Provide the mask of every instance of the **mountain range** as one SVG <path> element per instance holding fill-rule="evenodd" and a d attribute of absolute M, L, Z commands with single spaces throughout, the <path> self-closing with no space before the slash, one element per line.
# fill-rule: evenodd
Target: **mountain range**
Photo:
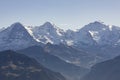
<path fill-rule="evenodd" d="M 50 22 L 47 22 L 40 26 L 31 27 L 25 26 L 18 22 L 13 24 L 9 27 L 0 31 L 0 43 L 3 44 L 10 42 L 9 43 L 6 47 L 9 47 L 9 45 L 13 45 L 14 47 L 15 42 L 19 42 L 15 45 L 19 45 L 23 43 L 22 42 L 27 46 L 24 47 L 30 46 L 38 42 L 45 44 L 49 43 L 54 44 L 61 44 L 59 43 L 65 44 L 71 46 L 71 45 L 78 46 L 93 46 L 97 45 L 102 46 L 108 45 L 112 46 L 116 46 L 120 44 L 120 35 L 119 37 L 120 31 L 120 27 L 115 26 L 105 25 L 105 24 L 101 22 L 96 21 L 94 22 L 89 24 L 84 26 L 84 27 L 76 31 L 69 30 L 65 31 L 62 29 L 58 28 L 55 24 L 51 24 Z"/>
<path fill-rule="evenodd" d="M 9 27 L 5 29 L 2 29 L 0 35 L 1 33 L 0 37 L 4 39 L 7 39 L 5 38 L 8 37 L 8 33 L 9 35 L 13 35 L 14 33 L 14 38 L 13 36 L 9 36 L 8 40 L 12 39 L 16 39 L 16 38 L 18 39 L 27 37 L 30 40 L 35 39 L 32 41 L 36 40 L 34 41 L 40 42 L 45 44 L 49 43 L 54 44 L 66 43 L 68 45 L 74 45 L 79 42 L 81 46 L 82 44 L 87 45 L 102 45 L 100 46 L 107 45 L 113 45 L 111 46 L 119 45 L 119 41 L 120 37 L 118 34 L 120 34 L 120 27 L 115 26 L 107 25 L 101 22 L 95 21 L 96 22 L 88 23 L 90 24 L 84 26 L 83 28 L 79 29 L 76 31 L 68 30 L 64 31 L 64 30 L 57 27 L 56 25 L 49 22 L 47 22 L 40 26 L 31 27 L 27 26 L 23 26 L 21 23 L 17 22 L 13 24 Z M 5 36 L 7 36 L 5 37 L 3 37 L 3 35 Z M 24 37 L 23 35 L 24 33 Z"/>
<path fill-rule="evenodd" d="M 61 29 L 54 24 L 47 22 L 40 26 L 25 26 L 22 24 L 18 22 L 11 25 L 11 26 L 0 30 L 0 51 L 9 50 L 13 50 L 17 52 L 28 56 L 29 57 L 36 59 L 38 62 L 47 68 L 55 72 L 59 72 L 60 73 L 67 78 L 73 80 L 78 80 L 87 73 L 88 73 L 92 66 L 96 64 L 97 63 L 111 59 L 119 55 L 120 55 L 120 27 L 115 26 L 111 25 L 107 25 L 102 22 L 95 21 L 86 25 L 80 29 L 76 30 L 78 31 L 69 30 L 63 31 L 65 30 Z"/>
<path fill-rule="evenodd" d="M 26 48 L 31 46 L 38 45 L 42 46 L 43 47 L 49 43 L 53 45 L 57 45 L 59 46 L 61 44 L 72 47 L 72 51 L 74 49 L 76 49 L 76 55 L 81 52 L 85 54 L 85 56 L 87 52 L 87 55 L 89 63 L 82 65 L 85 66 L 89 67 L 93 65 L 94 65 L 94 63 L 100 62 L 105 60 L 110 59 L 118 55 L 119 55 L 120 43 L 120 27 L 115 26 L 111 25 L 107 25 L 102 22 L 97 21 L 90 23 L 81 28 L 76 31 L 69 30 L 65 31 L 64 30 L 57 27 L 56 25 L 49 22 L 47 22 L 40 26 L 31 27 L 29 26 L 25 26 L 18 22 L 11 25 L 11 26 L 4 29 L 0 30 L 0 51 L 11 49 L 9 50 L 18 50 Z M 79 56 L 73 57 L 74 56 L 70 56 L 74 58 L 72 59 L 66 56 L 65 58 L 64 54 L 53 54 L 56 56 L 71 63 L 72 63 L 79 65 L 85 62 L 83 62 L 80 64 L 80 58 L 76 58 Z M 54 50 L 51 51 L 55 52 Z M 69 53 L 64 52 L 67 54 Z M 114 53 L 114 54 L 111 53 L 115 52 Z M 86 59 L 82 60 L 85 61 L 85 60 Z M 79 50 L 80 52 L 77 51 Z M 91 57 L 92 55 L 92 59 Z"/>

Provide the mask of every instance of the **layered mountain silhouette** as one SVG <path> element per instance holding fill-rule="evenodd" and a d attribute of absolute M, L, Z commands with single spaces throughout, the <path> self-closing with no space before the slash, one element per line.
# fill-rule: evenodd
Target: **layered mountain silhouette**
<path fill-rule="evenodd" d="M 26 55 L 35 59 L 40 63 L 47 68 L 52 70 L 56 72 L 59 72 L 63 75 L 70 80 L 78 80 L 89 71 L 88 69 L 78 66 L 76 66 L 70 63 L 66 62 L 63 60 L 45 51 L 44 50 L 42 47 L 38 46 L 33 46 L 19 51 L 18 52 Z"/>
<path fill-rule="evenodd" d="M 50 54 L 54 55 L 65 61 L 69 63 L 76 64 L 74 65 L 81 66 L 86 68 L 90 68 L 88 67 L 91 66 L 94 62 L 95 58 L 92 57 L 96 56 L 91 54 L 90 56 L 89 53 L 80 49 L 75 48 L 71 46 L 68 46 L 63 44 L 55 45 L 49 43 L 44 46 L 44 50 Z"/>
<path fill-rule="evenodd" d="M 31 58 L 28 57 L 23 54 L 19 54 L 13 51 L 9 50 L 1 52 L 0 53 L 0 79 L 3 80 L 67 80 L 59 73 L 54 72 L 44 67 L 38 63 L 35 59 Z"/>
<path fill-rule="evenodd" d="M 120 48 L 119 44 L 120 36 L 120 28 L 116 26 L 112 26 L 104 24 L 103 22 L 95 21 L 96 22 L 88 23 L 90 24 L 84 26 L 83 28 L 79 29 L 76 31 L 69 30 L 65 31 L 64 30 L 57 27 L 56 25 L 49 22 L 47 22 L 40 26 L 31 27 L 25 26 L 18 22 L 11 25 L 10 27 L 3 29 L 0 30 L 0 51 L 7 50 L 18 50 L 30 47 L 35 45 L 39 45 L 43 47 L 47 45 L 47 43 L 54 45 L 62 46 L 60 44 L 66 45 L 61 47 L 69 46 L 67 47 L 71 46 L 72 48 L 69 49 L 65 48 L 69 51 L 71 49 L 71 51 L 69 52 L 68 52 L 61 48 L 58 50 L 57 50 L 52 47 L 53 48 L 48 47 L 46 48 L 52 49 L 49 51 L 53 51 L 51 53 L 56 56 L 62 59 L 71 63 L 89 68 L 93 65 L 99 62 L 107 60 L 115 57 L 116 56 L 120 55 L 119 52 Z M 56 51 L 61 53 L 60 54 L 55 54 Z M 68 56 L 63 56 L 65 55 L 70 55 Z M 73 51 L 72 53 L 70 53 L 72 50 Z M 76 54 L 75 54 L 73 53 L 74 51 Z M 76 53 L 75 51 L 73 50 L 76 50 Z M 61 52 L 63 51 L 64 51 L 63 53 Z M 66 54 L 63 54 L 64 52 Z M 84 58 L 83 56 L 84 53 Z M 85 63 L 87 64 L 82 64 Z M 61 51 L 59 50 L 63 50 Z M 79 55 L 80 57 L 78 57 Z M 85 59 L 86 57 L 86 61 Z"/>
<path fill-rule="evenodd" d="M 68 78 L 74 80 L 76 80 L 87 73 L 86 68 L 88 68 L 90 69 L 94 64 L 107 60 L 111 59 L 119 55 L 120 55 L 120 27 L 115 26 L 111 25 L 107 25 L 102 22 L 95 21 L 86 25 L 82 28 L 77 30 L 77 31 L 70 30 L 64 31 L 64 30 L 57 27 L 56 25 L 49 22 L 47 22 L 40 26 L 33 26 L 35 27 L 29 26 L 25 26 L 18 22 L 11 25 L 11 26 L 0 30 L 0 51 L 9 50 L 14 50 L 22 53 L 30 57 L 34 58 L 40 63 L 44 66 L 56 72 L 59 72 L 64 75 Z"/>
<path fill-rule="evenodd" d="M 120 56 L 119 56 L 115 58 L 104 62 L 99 63 L 92 67 L 91 71 L 89 71 L 91 72 L 87 74 L 82 80 L 120 80 Z"/>

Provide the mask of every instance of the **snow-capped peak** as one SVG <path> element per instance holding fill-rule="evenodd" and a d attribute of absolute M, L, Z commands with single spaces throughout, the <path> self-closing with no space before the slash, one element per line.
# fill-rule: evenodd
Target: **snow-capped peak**
<path fill-rule="evenodd" d="M 32 29 L 34 35 L 36 39 L 37 39 L 41 42 L 47 44 L 45 43 L 59 44 L 62 40 L 61 39 L 62 35 L 63 37 L 64 31 L 56 26 L 56 25 L 49 22 L 44 23 L 43 25 L 35 27 Z"/>
<path fill-rule="evenodd" d="M 11 25 L 11 26 L 0 32 L 0 43 L 1 47 L 0 45 L 0 50 L 4 50 L 11 49 L 13 50 L 25 48 L 35 44 L 36 42 L 26 29 L 25 26 L 24 26 L 20 23 L 18 22 Z"/>
<path fill-rule="evenodd" d="M 109 25 L 107 25 L 102 22 L 95 21 L 95 22 L 90 23 L 87 25 L 86 25 L 81 29 L 79 30 L 88 30 L 86 31 L 93 30 L 93 31 L 96 30 L 94 31 L 99 30 L 103 30 L 109 27 L 107 26 Z"/>
<path fill-rule="evenodd" d="M 50 31 L 51 30 L 63 30 L 61 29 L 54 24 L 55 23 L 50 22 L 46 22 L 42 25 L 38 27 L 41 28 L 42 28 L 42 29 Z"/>
<path fill-rule="evenodd" d="M 50 22 L 45 22 L 43 25 L 39 26 L 36 27 L 48 30 L 55 29 L 59 27 L 56 27 L 56 25 Z"/>
<path fill-rule="evenodd" d="M 77 32 L 78 38 L 78 39 L 76 43 L 81 42 L 79 43 L 83 43 L 89 45 L 112 45 L 116 44 L 116 42 L 120 40 L 119 38 L 120 38 L 119 34 L 120 36 L 120 28 L 118 27 L 116 27 L 104 24 L 103 22 L 96 21 L 91 23 L 90 23 L 87 25 L 86 25 Z"/>

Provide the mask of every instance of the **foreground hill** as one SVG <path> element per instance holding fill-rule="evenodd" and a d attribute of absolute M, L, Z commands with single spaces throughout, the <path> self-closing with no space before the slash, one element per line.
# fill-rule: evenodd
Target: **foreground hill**
<path fill-rule="evenodd" d="M 65 78 L 61 75 L 60 74 L 49 70 L 40 65 L 36 60 L 28 57 L 22 54 L 19 54 L 15 52 L 9 50 L 7 51 L 0 52 L 0 79 L 3 80 L 65 80 Z"/>
<path fill-rule="evenodd" d="M 95 64 L 97 65 L 93 66 L 91 72 L 85 76 L 82 80 L 120 80 L 120 56 L 119 56 L 115 58 L 111 60 L 109 60 L 101 63 Z"/>

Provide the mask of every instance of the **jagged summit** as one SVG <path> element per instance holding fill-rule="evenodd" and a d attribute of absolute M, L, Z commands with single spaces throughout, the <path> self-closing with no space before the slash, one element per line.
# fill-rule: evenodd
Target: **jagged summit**
<path fill-rule="evenodd" d="M 47 26 L 53 26 L 53 23 L 49 22 L 46 22 L 42 25 Z"/>
<path fill-rule="evenodd" d="M 49 29 L 61 29 L 54 24 L 55 23 L 50 22 L 46 22 L 42 25 L 38 27 L 40 28 Z"/>
<path fill-rule="evenodd" d="M 26 26 L 24 26 L 20 23 L 18 22 L 11 25 L 11 26 L 7 28 L 0 32 L 0 43 L 1 47 L 0 45 L 0 50 L 6 50 L 10 49 L 13 50 L 25 48 L 32 45 L 36 43 L 36 42 L 32 36 L 30 34 L 25 27 Z"/>
<path fill-rule="evenodd" d="M 49 22 L 44 23 L 43 25 L 35 27 L 32 29 L 33 33 L 35 37 L 36 38 L 41 42 L 47 44 L 45 43 L 50 43 L 54 44 L 52 43 L 59 44 L 61 41 L 61 36 L 63 36 L 64 32 L 64 31 L 53 24 Z"/>
<path fill-rule="evenodd" d="M 95 22 L 90 23 L 86 25 L 82 28 L 79 30 L 83 29 L 94 30 L 99 30 L 103 28 L 109 28 L 107 27 L 109 26 L 104 23 L 99 21 L 95 21 Z"/>
<path fill-rule="evenodd" d="M 104 24 L 103 22 L 96 21 L 91 23 L 90 23 L 87 25 L 86 25 L 78 31 L 77 38 L 78 36 L 80 37 L 76 39 L 78 39 L 77 42 L 78 44 L 78 42 L 83 43 L 87 45 L 97 45 L 95 44 L 100 45 L 115 45 L 119 43 L 119 38 L 120 40 L 119 36 L 120 32 L 119 34 L 120 28 L 119 27 L 115 27 Z"/>
<path fill-rule="evenodd" d="M 25 31 L 26 30 L 24 25 L 23 24 L 19 22 L 16 22 L 14 23 L 7 28 L 5 29 L 9 29 L 9 31 L 13 30 L 14 31 Z"/>
<path fill-rule="evenodd" d="M 25 27 L 21 24 L 23 23 L 17 22 L 14 23 L 10 26 L 13 27 Z"/>
<path fill-rule="evenodd" d="M 91 23 L 98 24 L 103 24 L 105 23 L 99 20 L 97 21 L 95 21 Z"/>
<path fill-rule="evenodd" d="M 60 27 L 57 27 L 54 23 L 50 22 L 46 22 L 42 25 L 38 27 L 48 31 L 49 33 L 50 30 L 55 31 L 59 31 L 57 32 L 61 31 L 59 32 L 64 32 L 64 30 L 59 28 Z"/>

